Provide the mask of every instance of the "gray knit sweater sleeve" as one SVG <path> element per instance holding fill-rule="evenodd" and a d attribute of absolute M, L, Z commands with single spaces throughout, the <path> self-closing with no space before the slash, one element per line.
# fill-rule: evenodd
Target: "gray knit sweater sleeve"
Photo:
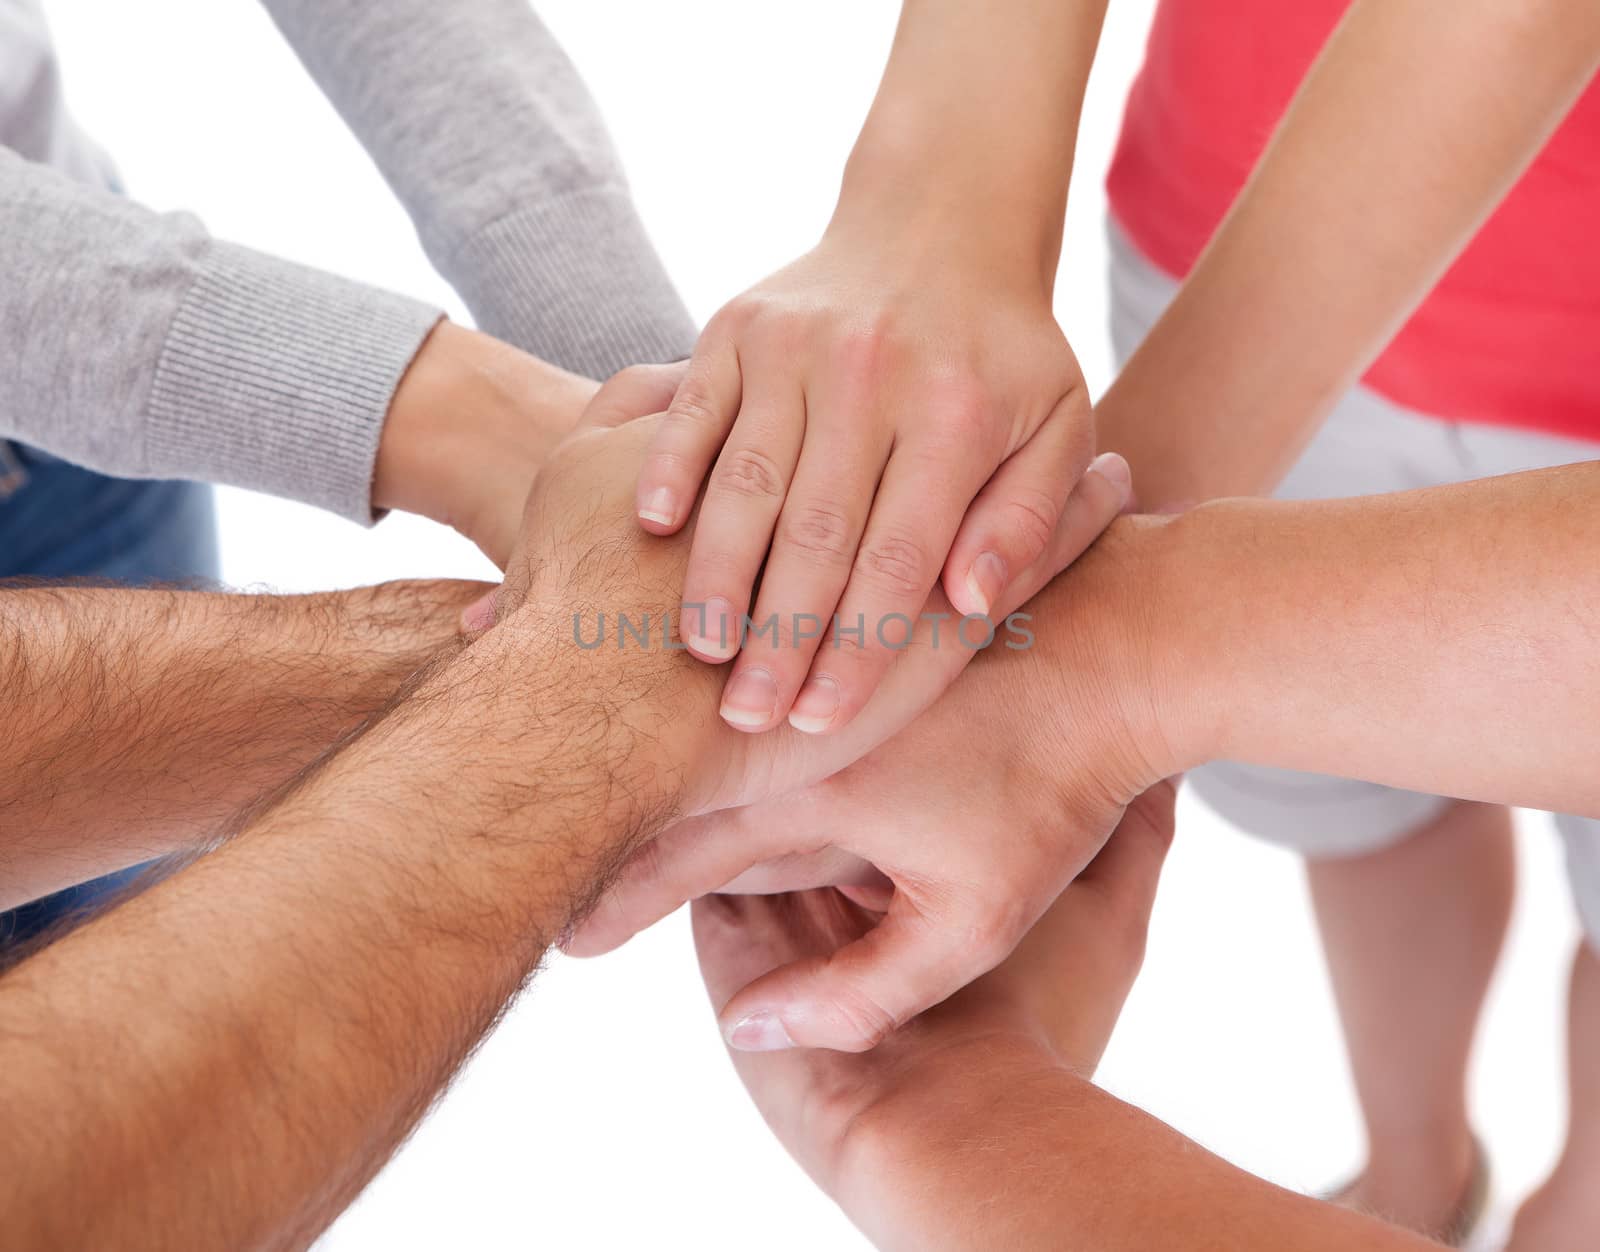
<path fill-rule="evenodd" d="M 633 363 L 679 359 L 692 351 L 696 331 L 643 228 L 596 106 L 566 55 L 524 0 L 262 0 L 299 57 L 360 139 L 411 215 L 430 260 L 459 293 L 482 329 L 569 369 L 600 379 Z"/>
<path fill-rule="evenodd" d="M 188 478 L 233 484 L 306 501 L 361 521 L 371 521 L 370 484 L 377 443 L 394 389 L 440 312 L 424 304 L 213 239 L 190 214 L 158 214 L 0 148 L 0 342 L 5 344 L 5 366 L 0 371 L 0 438 L 16 439 L 101 471 L 122 476 Z"/>

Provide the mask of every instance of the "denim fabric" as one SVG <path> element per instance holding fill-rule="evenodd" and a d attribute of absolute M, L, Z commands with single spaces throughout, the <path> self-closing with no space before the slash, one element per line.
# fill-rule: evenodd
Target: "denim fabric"
<path fill-rule="evenodd" d="M 90 578 L 130 584 L 169 583 L 191 585 L 215 582 L 220 574 L 212 492 L 208 486 L 182 482 L 121 480 L 103 476 L 20 446 L 0 441 L 0 578 L 31 577 L 50 579 Z M 91 905 L 116 890 L 140 871 L 131 869 L 36 900 L 0 916 L 0 948 L 26 941 L 74 910 Z"/>

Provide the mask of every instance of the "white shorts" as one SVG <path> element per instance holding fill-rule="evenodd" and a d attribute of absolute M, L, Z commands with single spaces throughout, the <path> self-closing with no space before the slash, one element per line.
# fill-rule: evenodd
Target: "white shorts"
<path fill-rule="evenodd" d="M 1384 493 L 1600 459 L 1600 444 L 1445 420 L 1416 414 L 1359 385 L 1344 397 L 1281 485 L 1276 495 L 1289 499 L 1335 498 Z M 1349 779 L 1221 762 L 1190 772 L 1188 785 L 1224 818 L 1249 833 L 1315 858 L 1362 855 L 1395 844 L 1442 812 L 1451 800 Z M 1178 281 L 1149 262 L 1114 222 L 1110 224 L 1112 341 L 1120 368 L 1177 292 Z M 1569 876 L 1580 916 L 1591 943 L 1600 951 L 1600 819 L 1558 815 L 1556 825 L 1566 845 Z"/>

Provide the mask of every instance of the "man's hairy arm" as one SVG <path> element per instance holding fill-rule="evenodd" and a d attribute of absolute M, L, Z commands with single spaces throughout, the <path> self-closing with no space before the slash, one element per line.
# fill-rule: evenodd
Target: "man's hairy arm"
<path fill-rule="evenodd" d="M 243 806 L 287 780 L 333 742 L 383 706 L 404 680 L 457 636 L 459 613 L 482 587 L 462 582 L 411 582 L 317 595 L 275 596 L 0 583 L 0 698 L 5 710 L 5 733 L 0 738 L 0 907 L 14 905 L 61 887 L 183 847 L 220 832 Z"/>
<path fill-rule="evenodd" d="M 471 647 L 439 665 L 388 713 L 221 849 L 53 945 L 0 978 L 0 1099 L 15 1132 L 0 1143 L 0 1200 L 12 1237 L 27 1247 L 303 1247 L 354 1195 L 400 1141 L 613 864 L 663 817 L 703 732 L 678 726 L 669 761 L 660 729 L 692 662 L 683 656 L 583 654 L 561 635 L 566 618 L 515 613 Z"/>

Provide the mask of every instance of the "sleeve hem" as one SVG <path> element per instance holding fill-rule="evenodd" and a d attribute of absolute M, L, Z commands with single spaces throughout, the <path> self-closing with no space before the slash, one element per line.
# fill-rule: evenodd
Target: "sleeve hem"
<path fill-rule="evenodd" d="M 186 478 L 230 484 L 308 502 L 364 524 L 372 524 L 371 485 L 378 444 L 393 395 L 420 346 L 443 315 L 439 310 L 407 298 L 226 243 L 212 243 L 171 324 L 154 373 L 145 414 L 145 472 L 151 476 Z"/>

